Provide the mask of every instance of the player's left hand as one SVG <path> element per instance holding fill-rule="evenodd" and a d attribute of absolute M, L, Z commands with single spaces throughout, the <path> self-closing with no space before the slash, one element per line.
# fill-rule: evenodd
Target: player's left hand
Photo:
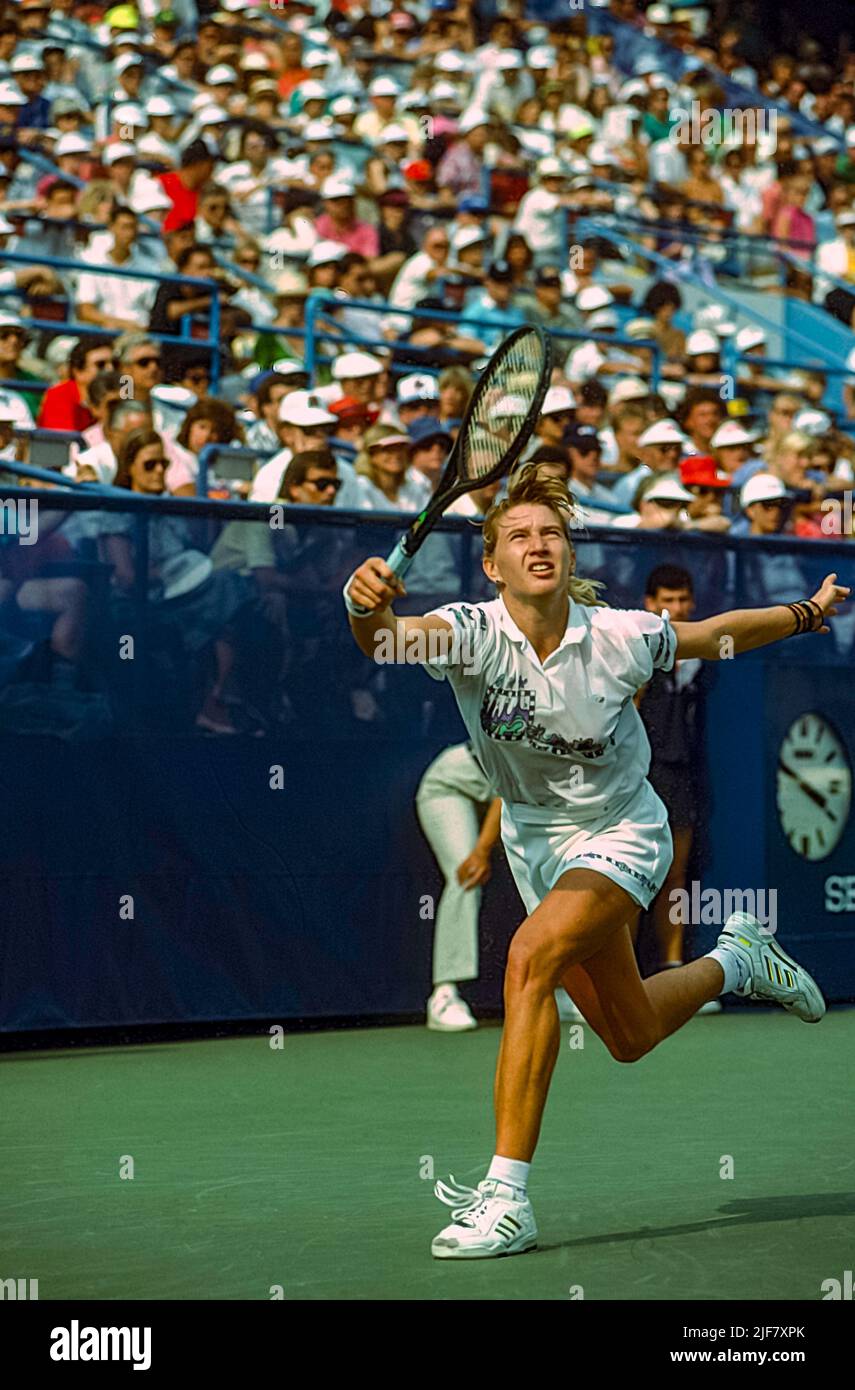
<path fill-rule="evenodd" d="M 812 601 L 818 604 L 826 618 L 835 616 L 838 610 L 836 605 L 849 597 L 852 589 L 837 584 L 837 573 L 830 573 L 823 581 L 820 587 L 812 597 Z M 827 633 L 831 630 L 826 624 L 816 631 Z"/>
<path fill-rule="evenodd" d="M 457 868 L 457 880 L 467 891 L 488 881 L 491 874 L 491 866 L 489 853 L 476 848 Z"/>

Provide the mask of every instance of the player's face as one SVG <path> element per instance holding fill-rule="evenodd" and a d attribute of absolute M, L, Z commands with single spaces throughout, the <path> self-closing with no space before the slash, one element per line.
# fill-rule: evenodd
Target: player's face
<path fill-rule="evenodd" d="M 566 595 L 572 560 L 571 549 L 562 520 L 552 509 L 541 504 L 517 506 L 509 510 L 499 523 L 497 541 L 493 557 L 484 559 L 484 568 L 489 578 L 502 582 L 511 596 L 524 600 L 537 597 L 548 598 L 557 594 Z"/>

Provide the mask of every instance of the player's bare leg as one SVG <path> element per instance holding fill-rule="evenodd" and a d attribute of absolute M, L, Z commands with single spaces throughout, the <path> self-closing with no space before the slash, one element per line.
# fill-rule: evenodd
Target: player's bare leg
<path fill-rule="evenodd" d="M 579 976 L 567 983 L 567 972 L 583 964 L 592 988 L 571 995 L 582 1011 L 590 1010 L 590 1021 L 618 1061 L 635 1061 L 693 1016 L 701 1004 L 721 993 L 724 977 L 722 967 L 707 958 L 642 981 L 636 963 L 627 922 L 636 916 L 637 906 L 621 887 L 592 870 L 570 869 L 516 933 L 511 944 L 505 980 L 506 1017 L 496 1074 L 495 1095 L 498 1155 L 529 1162 L 537 1142 L 546 1097 L 560 1042 L 560 1029 L 552 991 L 562 981 L 569 992 Z"/>
<path fill-rule="evenodd" d="M 629 925 L 637 916 L 637 906 L 624 889 L 593 870 L 570 869 L 516 933 L 511 944 L 505 980 L 506 1020 L 500 1047 L 495 1086 L 497 1145 L 487 1177 L 474 1190 L 454 1182 L 436 1184 L 436 1195 L 452 1209 L 452 1221 L 433 1240 L 431 1250 L 436 1258 L 478 1258 L 520 1253 L 536 1248 L 537 1229 L 526 1189 L 528 1168 L 537 1143 L 545 1102 L 560 1043 L 560 1027 L 553 989 L 562 982 L 613 1055 L 621 1061 L 635 1061 L 694 1015 L 700 1004 L 722 992 L 724 969 L 708 957 L 642 982 L 635 959 Z"/>
<path fill-rule="evenodd" d="M 664 883 L 651 907 L 651 918 L 658 951 L 657 959 L 659 966 L 682 963 L 684 926 L 678 913 L 674 912 L 671 895 L 674 890 L 685 890 L 689 858 L 693 833 L 690 827 L 672 828 L 673 858 Z"/>

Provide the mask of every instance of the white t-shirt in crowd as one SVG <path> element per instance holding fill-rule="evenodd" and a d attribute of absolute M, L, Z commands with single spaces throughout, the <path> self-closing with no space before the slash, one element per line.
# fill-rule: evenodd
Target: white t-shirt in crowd
<path fill-rule="evenodd" d="M 136 252 L 119 267 L 108 255 L 97 261 L 90 260 L 94 270 L 81 272 L 78 280 L 76 298 L 77 307 L 83 304 L 90 305 L 107 315 L 136 323 L 147 328 L 157 286 L 154 281 L 132 279 L 117 275 L 99 273 L 94 267 L 98 265 L 112 265 L 124 271 L 143 270 L 150 268 Z"/>
<path fill-rule="evenodd" d="M 553 255 L 560 259 L 563 248 L 563 226 L 560 214 L 561 200 L 559 196 L 542 188 L 536 188 L 524 196 L 520 204 L 514 224 L 514 231 L 525 236 L 532 251 L 539 255 Z"/>

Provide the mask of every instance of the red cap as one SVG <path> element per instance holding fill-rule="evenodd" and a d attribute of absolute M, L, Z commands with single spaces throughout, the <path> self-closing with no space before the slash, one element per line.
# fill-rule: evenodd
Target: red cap
<path fill-rule="evenodd" d="M 362 421 L 372 423 L 379 413 L 379 407 L 369 405 L 352 396 L 345 396 L 329 406 L 329 411 L 337 416 L 342 422 L 355 423 Z"/>
<path fill-rule="evenodd" d="M 732 484 L 729 475 L 718 469 L 713 456 L 690 456 L 683 459 L 680 463 L 680 480 L 685 485 L 696 485 L 708 487 L 725 488 Z"/>
<path fill-rule="evenodd" d="M 430 161 L 421 159 L 423 160 L 413 160 L 403 166 L 403 172 L 406 178 L 412 181 L 423 182 L 431 179 L 434 171 Z"/>

